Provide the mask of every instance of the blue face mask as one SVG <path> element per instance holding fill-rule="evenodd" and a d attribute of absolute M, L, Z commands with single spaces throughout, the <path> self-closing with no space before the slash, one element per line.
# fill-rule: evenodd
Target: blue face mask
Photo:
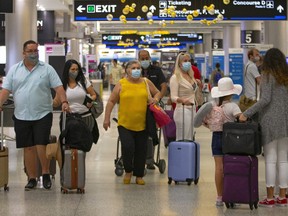
<path fill-rule="evenodd" d="M 145 69 L 147 69 L 150 65 L 150 60 L 144 60 L 139 63 L 141 63 L 141 67 Z"/>
<path fill-rule="evenodd" d="M 139 69 L 133 69 L 131 75 L 133 78 L 139 78 L 141 75 L 141 70 Z"/>
<path fill-rule="evenodd" d="M 69 71 L 69 77 L 75 80 L 78 75 L 78 71 L 73 72 Z"/>
<path fill-rule="evenodd" d="M 39 57 L 39 55 L 34 53 L 32 54 L 30 54 L 28 55 L 28 59 L 29 61 L 34 63 L 38 63 Z"/>
<path fill-rule="evenodd" d="M 188 72 L 191 68 L 191 63 L 189 62 L 183 62 L 182 65 L 182 69 L 184 72 Z"/>

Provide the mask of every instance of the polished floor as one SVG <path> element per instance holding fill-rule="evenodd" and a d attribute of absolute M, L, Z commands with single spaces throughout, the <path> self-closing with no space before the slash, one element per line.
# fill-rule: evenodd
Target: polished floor
<path fill-rule="evenodd" d="M 210 141 L 211 143 L 211 134 L 206 128 L 199 128 L 196 132 L 196 140 L 201 144 L 200 175 L 198 185 L 176 184 L 167 185 L 167 168 L 162 175 L 158 170 L 148 170 L 145 177 L 146 185 L 143 186 L 133 183 L 129 185 L 123 185 L 122 178 L 115 175 L 114 170 L 114 160 L 116 156 L 116 144 L 117 136 L 116 123 L 113 122 L 111 128 L 106 132 L 102 127 L 103 115 L 97 119 L 101 135 L 99 141 L 86 156 L 86 181 L 85 194 L 69 193 L 71 194 L 61 194 L 60 189 L 59 169 L 57 172 L 56 177 L 51 190 L 44 190 L 39 182 L 37 189 L 32 191 L 24 191 L 24 187 L 26 183 L 26 176 L 23 171 L 23 160 L 22 151 L 15 148 L 15 142 L 6 140 L 6 144 L 9 148 L 10 152 L 9 165 L 9 191 L 5 192 L 2 187 L 0 190 L 0 216 L 48 216 L 52 215 L 63 216 L 146 216 L 182 216 L 191 215 L 195 216 L 234 215 L 257 215 L 266 216 L 271 215 L 284 216 L 288 216 L 288 207 L 282 207 L 266 208 L 260 207 L 251 211 L 248 205 L 243 204 L 233 209 L 228 209 L 225 207 L 215 207 L 216 192 L 214 184 L 214 162 L 211 156 Z M 265 197 L 264 170 L 264 162 L 262 157 L 259 157 L 259 180 L 260 198 Z M 58 135 L 59 131 L 58 121 L 59 117 L 59 113 L 55 113 L 54 118 L 53 134 Z M 161 159 L 165 159 L 167 164 L 167 155 L 168 151 L 164 146 L 162 140 L 160 152 Z M 9 136 L 14 137 L 13 128 L 5 128 L 4 133 Z M 108 92 L 104 92 L 104 101 L 109 97 Z"/>

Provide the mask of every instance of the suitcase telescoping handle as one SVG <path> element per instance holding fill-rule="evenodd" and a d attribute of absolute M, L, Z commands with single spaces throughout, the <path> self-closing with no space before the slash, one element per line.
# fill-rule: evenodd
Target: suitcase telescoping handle
<path fill-rule="evenodd" d="M 185 129 L 184 131 L 185 125 L 185 105 L 186 104 L 182 103 L 183 111 L 183 116 L 182 120 L 183 124 L 182 135 L 182 140 L 186 140 L 184 138 L 184 133 Z M 193 122 L 194 115 L 194 111 L 193 108 L 194 104 L 192 103 L 188 106 L 192 106 L 192 116 L 191 114 L 192 121 L 190 122 Z M 192 135 L 191 140 L 194 141 L 194 127 L 192 123 Z"/>
<path fill-rule="evenodd" d="M 1 148 L 0 149 L 1 151 L 4 150 L 4 118 L 3 120 L 4 115 L 4 111 L 2 109 L 1 114 Z"/>

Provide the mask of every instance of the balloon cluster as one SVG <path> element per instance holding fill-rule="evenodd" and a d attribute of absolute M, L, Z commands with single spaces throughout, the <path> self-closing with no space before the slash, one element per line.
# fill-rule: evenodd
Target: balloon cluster
<path fill-rule="evenodd" d="M 125 5 L 125 6 L 122 10 L 122 14 L 119 18 L 119 20 L 124 24 L 128 23 L 127 22 L 126 16 L 127 14 L 135 12 L 136 4 L 137 3 L 133 3 L 130 5 Z M 177 15 L 176 11 L 174 6 L 170 6 L 166 8 L 165 8 L 160 12 L 163 16 L 164 17 L 168 17 L 175 18 Z M 151 25 L 154 23 L 153 16 L 153 10 L 149 12 L 149 9 L 147 5 L 143 5 L 141 8 L 141 12 L 146 13 L 147 21 L 148 19 L 148 24 Z M 209 26 L 213 24 L 217 24 L 218 22 L 223 20 L 224 18 L 222 14 L 218 14 L 216 18 L 210 21 L 211 20 L 204 19 L 200 20 L 200 23 Z M 186 18 L 188 22 L 192 22 L 194 18 L 199 16 L 199 10 L 192 10 L 191 14 L 187 14 L 187 13 L 187 9 L 183 8 L 182 10 L 183 14 L 186 14 Z M 203 8 L 203 10 L 208 12 L 208 14 L 213 15 L 215 15 L 215 5 L 211 3 L 208 7 L 206 4 Z M 159 25 L 164 28 L 166 27 L 168 22 L 164 19 L 160 21 L 159 20 Z M 106 17 L 108 21 L 112 21 L 113 19 L 113 15 L 109 13 Z M 137 22 L 145 19 L 138 15 L 136 18 Z M 227 5 L 228 4 L 230 3 L 230 0 L 223 0 L 223 3 Z M 175 22 L 174 20 L 170 20 L 169 22 L 172 26 Z M 121 3 L 125 4 L 126 0 L 125 0 L 121 0 Z"/>

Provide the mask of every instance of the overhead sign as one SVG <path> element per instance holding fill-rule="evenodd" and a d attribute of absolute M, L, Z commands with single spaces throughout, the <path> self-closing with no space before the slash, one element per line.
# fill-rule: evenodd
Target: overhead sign
<path fill-rule="evenodd" d="M 202 43 L 203 41 L 203 34 L 189 33 L 182 34 L 180 33 L 178 34 L 169 34 L 165 35 L 157 34 L 152 36 L 150 35 L 144 35 L 130 34 L 126 35 L 116 34 L 102 34 L 102 44 L 114 44 L 120 42 L 139 44 L 154 44 L 171 42 L 194 43 Z"/>
<path fill-rule="evenodd" d="M 74 0 L 74 21 L 105 21 L 109 20 L 118 21 L 121 15 L 125 15 L 127 21 L 132 20 L 148 20 L 147 13 L 151 12 L 148 17 L 154 20 L 186 20 L 187 15 L 193 14 L 196 10 L 199 16 L 193 18 L 196 20 L 205 19 L 215 19 L 219 14 L 223 15 L 225 20 L 287 20 L 287 0 L 231 0 L 229 4 L 224 4 L 223 1 L 200 0 L 160 0 L 138 1 L 127 0 L 123 3 L 118 0 Z M 215 7 L 213 13 L 207 9 L 213 2 Z M 173 13 L 168 13 L 167 10 L 173 6 Z M 124 6 L 128 6 L 127 10 Z"/>

